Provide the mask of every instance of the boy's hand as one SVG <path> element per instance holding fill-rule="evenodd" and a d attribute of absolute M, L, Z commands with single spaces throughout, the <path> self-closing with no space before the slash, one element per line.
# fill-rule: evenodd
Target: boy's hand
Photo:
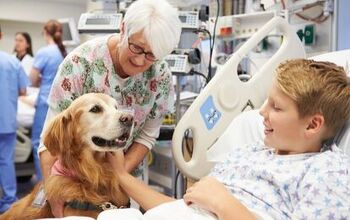
<path fill-rule="evenodd" d="M 124 154 L 123 150 L 119 150 L 116 152 L 106 152 L 106 156 L 107 160 L 110 164 L 113 170 L 117 171 L 117 175 L 119 175 L 127 173 L 126 169 L 125 168 L 125 163 Z"/>
<path fill-rule="evenodd" d="M 222 183 L 221 183 L 214 178 L 209 176 L 203 178 L 191 187 L 187 189 L 186 193 L 183 198 L 187 204 L 192 204 L 192 203 L 210 211 L 216 213 L 218 206 L 227 198 L 232 199 L 232 196 Z"/>

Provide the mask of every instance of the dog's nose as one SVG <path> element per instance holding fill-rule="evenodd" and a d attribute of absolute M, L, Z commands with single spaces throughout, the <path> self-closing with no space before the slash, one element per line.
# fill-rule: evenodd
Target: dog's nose
<path fill-rule="evenodd" d="M 120 123 L 126 126 L 131 126 L 133 121 L 133 116 L 129 114 L 123 114 L 119 119 Z"/>

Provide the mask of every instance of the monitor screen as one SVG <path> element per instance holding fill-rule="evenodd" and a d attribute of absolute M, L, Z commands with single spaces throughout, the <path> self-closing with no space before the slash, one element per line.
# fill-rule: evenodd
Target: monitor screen
<path fill-rule="evenodd" d="M 89 25 L 105 25 L 110 24 L 110 19 L 106 18 L 89 18 L 86 20 L 86 24 Z"/>
<path fill-rule="evenodd" d="M 182 23 L 185 23 L 187 19 L 186 18 L 188 17 L 180 15 L 179 18 Z"/>
<path fill-rule="evenodd" d="M 73 40 L 69 25 L 69 23 L 67 22 L 61 23 L 62 25 L 62 40 L 65 41 L 71 41 Z"/>
<path fill-rule="evenodd" d="M 76 24 L 74 20 L 74 18 L 61 18 L 63 19 L 58 19 L 62 26 L 62 40 L 64 45 L 67 46 L 74 46 L 79 45 L 80 41 L 79 35 Z"/>
<path fill-rule="evenodd" d="M 173 67 L 175 63 L 175 60 L 172 60 L 166 59 L 167 64 L 168 62 L 169 67 Z"/>

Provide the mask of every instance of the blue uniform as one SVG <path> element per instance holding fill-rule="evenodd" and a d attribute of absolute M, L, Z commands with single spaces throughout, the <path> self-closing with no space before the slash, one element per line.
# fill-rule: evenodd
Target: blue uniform
<path fill-rule="evenodd" d="M 52 44 L 40 49 L 34 58 L 33 67 L 39 70 L 41 74 L 41 81 L 39 93 L 38 98 L 36 104 L 36 111 L 34 117 L 33 125 L 32 130 L 32 138 L 33 154 L 37 179 L 37 180 L 41 180 L 42 178 L 39 160 L 37 153 L 40 141 L 40 136 L 42 131 L 46 116 L 48 108 L 47 99 L 54 79 L 60 64 L 63 60 L 63 56 L 62 56 L 58 47 L 56 44 Z"/>
<path fill-rule="evenodd" d="M 14 156 L 16 141 L 16 133 L 17 123 L 16 119 L 17 109 L 17 101 L 20 89 L 25 89 L 29 83 L 28 78 L 18 60 L 10 55 L 0 51 L 0 101 L 1 105 L 0 112 L 0 184 L 2 188 L 3 194 L 0 200 L 0 213 L 6 211 L 9 207 L 16 199 L 16 177 L 13 158 Z"/>

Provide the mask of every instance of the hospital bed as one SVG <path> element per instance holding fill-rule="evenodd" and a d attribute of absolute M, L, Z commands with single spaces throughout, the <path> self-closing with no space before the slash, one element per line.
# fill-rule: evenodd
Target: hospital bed
<path fill-rule="evenodd" d="M 233 119 L 240 113 L 247 110 L 259 108 L 267 97 L 267 93 L 272 81 L 276 67 L 284 60 L 295 58 L 305 58 L 306 56 L 302 45 L 293 28 L 282 17 L 275 17 L 262 27 L 235 52 L 205 88 L 182 117 L 175 129 L 173 139 L 173 153 L 177 166 L 183 174 L 194 179 L 198 179 L 208 174 L 214 163 L 208 160 L 207 154 L 214 149 L 212 146 L 225 130 Z M 237 69 L 240 61 L 266 37 L 273 31 L 284 37 L 280 47 L 276 52 L 253 76 L 248 82 L 242 82 L 237 75 Z M 185 160 L 182 149 L 183 135 L 185 130 L 190 130 L 192 134 L 194 147 L 191 159 L 188 161 Z"/>
<path fill-rule="evenodd" d="M 173 139 L 173 154 L 177 166 L 184 175 L 193 179 L 198 179 L 208 174 L 214 163 L 223 158 L 220 156 L 230 151 L 226 146 L 232 146 L 232 142 L 240 144 L 249 143 L 256 140 L 263 140 L 262 135 L 263 130 L 262 125 L 262 120 L 256 111 L 249 113 L 242 114 L 242 116 L 236 120 L 240 123 L 235 123 L 235 117 L 241 113 L 241 112 L 259 108 L 267 97 L 267 93 L 274 76 L 274 71 L 279 64 L 288 59 L 306 57 L 303 47 L 293 28 L 281 17 L 274 17 L 254 35 L 236 52 L 230 58 L 205 88 L 182 117 L 175 129 Z M 280 47 L 277 51 L 248 82 L 242 82 L 237 75 L 237 67 L 241 60 L 265 37 L 274 29 L 277 29 L 277 32 L 284 36 Z M 318 60 L 327 60 L 335 63 L 349 70 L 349 65 L 350 50 L 323 55 L 313 59 Z M 193 140 L 193 145 L 192 156 L 189 161 L 186 161 L 183 151 L 184 132 L 190 129 Z M 346 138 L 340 139 L 341 135 L 338 136 L 343 148 L 349 151 L 349 144 L 344 144 Z M 243 129 L 239 127 L 244 126 L 251 129 Z M 349 132 L 344 132 L 350 136 Z"/>
<path fill-rule="evenodd" d="M 34 103 L 35 103 L 37 97 L 39 92 L 38 88 L 29 87 L 27 90 L 27 96 L 23 96 L 18 99 L 17 118 L 17 130 L 16 132 L 17 136 L 15 154 L 16 172 L 16 176 L 27 177 L 28 180 L 34 172 L 34 164 L 29 162 L 32 154 L 31 137 L 31 129 L 33 122 L 35 111 Z"/>

